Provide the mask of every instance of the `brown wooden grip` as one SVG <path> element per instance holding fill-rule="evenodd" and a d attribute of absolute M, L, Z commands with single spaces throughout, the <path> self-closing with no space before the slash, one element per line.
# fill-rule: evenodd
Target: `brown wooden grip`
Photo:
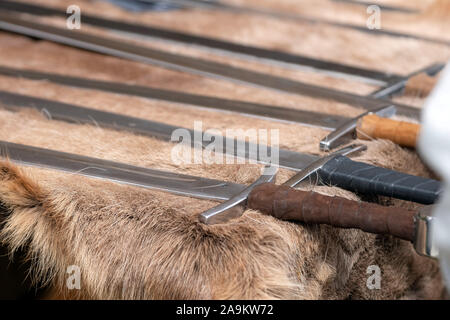
<path fill-rule="evenodd" d="M 307 223 L 324 224 L 344 228 L 356 228 L 367 232 L 379 234 L 388 234 L 409 241 L 413 241 L 415 232 L 414 219 L 415 212 L 401 208 L 386 207 L 380 205 L 350 200 L 339 197 L 335 197 L 325 196 L 318 193 L 298 190 L 285 186 L 279 186 L 271 183 L 267 183 L 256 186 L 249 195 L 248 202 L 248 207 L 283 220 L 289 220 Z"/>
<path fill-rule="evenodd" d="M 368 139 L 372 138 L 377 139 L 385 139 L 390 140 L 402 146 L 414 148 L 415 147 L 420 129 L 420 125 L 412 123 L 383 118 L 373 114 L 371 114 L 359 119 L 357 126 L 357 137 L 361 139 Z"/>
<path fill-rule="evenodd" d="M 409 79 L 406 84 L 405 87 L 404 95 L 424 98 L 429 95 L 435 86 L 438 79 L 438 77 L 433 77 L 429 76 L 425 73 L 421 73 L 414 76 Z"/>

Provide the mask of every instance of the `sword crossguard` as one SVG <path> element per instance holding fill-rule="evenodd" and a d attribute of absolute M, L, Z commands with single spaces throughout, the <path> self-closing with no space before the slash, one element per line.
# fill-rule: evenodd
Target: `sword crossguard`
<path fill-rule="evenodd" d="M 236 208 L 239 205 L 245 203 L 250 193 L 255 186 L 265 183 L 271 182 L 276 178 L 277 168 L 270 165 L 265 166 L 264 171 L 260 177 L 254 182 L 238 194 L 234 196 L 228 200 L 212 208 L 207 210 L 199 215 L 199 221 L 205 224 L 210 225 L 225 223 L 234 218 L 241 216 L 243 211 Z"/>
<path fill-rule="evenodd" d="M 395 105 L 387 105 L 389 106 L 384 106 L 377 109 L 366 112 L 346 122 L 328 135 L 321 141 L 319 146 L 321 151 L 329 151 L 346 142 L 346 141 L 350 135 L 352 139 L 356 139 L 356 131 L 358 124 L 359 120 L 369 115 L 374 114 L 384 118 L 390 118 L 396 114 L 396 109 Z"/>
<path fill-rule="evenodd" d="M 205 211 L 199 215 L 199 221 L 205 224 L 210 225 L 225 223 L 234 218 L 241 216 L 243 211 L 238 209 L 237 206 L 246 202 L 249 195 L 255 187 L 261 184 L 271 182 L 276 178 L 276 168 L 271 165 L 266 166 L 262 175 L 257 180 L 242 191 L 228 200 L 212 208 Z M 314 162 L 288 180 L 283 185 L 294 187 L 316 172 L 329 161 L 338 156 L 345 156 L 360 151 L 365 150 L 367 146 L 361 145 L 352 145 L 341 149 Z"/>

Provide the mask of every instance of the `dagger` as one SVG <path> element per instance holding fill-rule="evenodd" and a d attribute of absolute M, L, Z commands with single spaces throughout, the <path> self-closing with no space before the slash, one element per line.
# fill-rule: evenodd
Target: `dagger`
<path fill-rule="evenodd" d="M 204 223 L 210 224 L 223 223 L 242 214 L 242 211 L 232 210 L 238 204 L 246 203 L 247 208 L 257 210 L 281 219 L 290 220 L 307 223 L 327 224 L 332 226 L 344 228 L 357 228 L 367 232 L 392 235 L 413 242 L 418 253 L 425 255 L 436 257 L 438 252 L 433 247 L 430 229 L 434 221 L 429 215 L 429 205 L 417 211 L 395 208 L 349 200 L 337 197 L 330 197 L 311 192 L 306 192 L 294 189 L 300 179 L 295 175 L 281 186 L 277 186 L 272 183 L 277 171 L 272 167 L 266 166 L 261 177 L 249 186 L 239 184 L 146 168 L 41 148 L 0 141 L 1 156 L 20 165 L 50 169 L 151 189 L 172 193 L 179 195 L 225 202 L 201 214 L 198 219 Z"/>
<path fill-rule="evenodd" d="M 274 148 L 260 144 L 256 145 L 249 142 L 223 137 L 220 150 L 229 155 L 255 161 L 264 164 L 270 164 L 271 159 L 262 155 L 260 150 L 267 150 L 267 154 L 278 152 L 277 166 L 295 171 L 301 171 L 301 181 L 312 179 L 327 185 L 334 185 L 358 193 L 370 195 L 381 195 L 426 204 L 433 204 L 437 199 L 441 191 L 441 183 L 435 180 L 410 175 L 352 160 L 344 156 L 362 150 L 362 146 L 350 147 L 344 152 L 337 152 L 323 157 L 282 149 Z M 51 119 L 80 123 L 94 124 L 104 127 L 119 130 L 125 130 L 137 134 L 149 136 L 172 143 L 172 133 L 182 128 L 158 122 L 131 117 L 48 100 L 31 97 L 0 91 L 0 101 L 12 108 L 32 108 L 40 110 Z M 191 148 L 206 148 L 210 142 L 191 140 Z M 190 129 L 184 129 L 193 137 L 199 136 L 203 138 L 203 132 L 196 132 Z M 258 150 L 254 154 L 251 150 Z"/>

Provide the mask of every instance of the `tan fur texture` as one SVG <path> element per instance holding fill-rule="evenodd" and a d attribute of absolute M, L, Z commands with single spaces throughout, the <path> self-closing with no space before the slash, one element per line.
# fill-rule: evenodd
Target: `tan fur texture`
<path fill-rule="evenodd" d="M 276 220 L 253 211 L 246 211 L 242 217 L 223 225 L 205 226 L 197 221 L 197 214 L 217 203 L 183 197 L 47 170 L 25 167 L 1 162 L 0 198 L 3 224 L 0 239 L 13 252 L 22 247 L 28 249 L 28 257 L 34 264 L 30 274 L 39 285 L 50 284 L 57 298 L 123 299 L 439 299 L 445 295 L 437 262 L 416 255 L 410 243 L 391 238 L 371 235 L 355 230 L 346 230 L 314 225 L 300 225 Z M 108 17 L 134 20 L 262 46 L 271 47 L 365 67 L 406 74 L 438 60 L 450 58 L 449 47 L 404 39 L 378 38 L 352 31 L 216 12 L 208 14 L 197 10 L 138 14 L 132 18 L 120 9 L 102 2 L 78 1 L 85 12 L 101 12 Z M 8 66 L 165 88 L 349 116 L 358 115 L 362 110 L 342 104 L 295 95 L 291 95 L 182 73 L 78 50 L 0 32 L 0 63 Z M 261 166 L 245 164 L 175 164 L 170 157 L 173 144 L 142 136 L 100 128 L 93 119 L 92 126 L 49 120 L 34 110 L 10 111 L 0 108 L 0 140 L 31 145 L 148 167 L 248 184 L 259 177 Z M 0 76 L 0 89 L 94 108 L 190 128 L 201 119 L 204 129 L 274 129 L 279 130 L 280 146 L 291 150 L 319 154 L 318 143 L 328 131 L 292 123 L 274 121 L 91 90 L 71 88 L 43 81 L 34 81 Z M 361 94 L 367 94 L 374 88 L 350 81 L 337 80 L 326 76 L 265 66 L 260 63 L 249 63 L 161 43 L 147 44 L 171 51 L 208 58 L 266 72 Z M 368 151 L 354 159 L 426 177 L 431 175 L 416 153 L 385 141 L 366 141 Z M 367 286 L 367 267 L 378 264 L 382 272 L 381 290 L 370 290 Z M 81 271 L 81 290 L 67 290 L 67 267 L 77 265 Z M 358 199 L 356 195 L 332 186 L 317 186 L 314 182 L 306 188 L 326 194 Z M 380 197 L 379 203 L 417 209 L 415 204 Z M 281 169 L 276 182 L 281 183 L 294 173 Z M 398 97 L 420 107 L 424 99 L 411 97 Z M 47 0 L 42 3 L 63 7 L 71 1 Z M 104 33 L 100 30 L 83 26 L 84 31 Z M 56 25 L 63 20 L 47 19 Z M 283 0 L 292 6 L 295 1 Z"/>
<path fill-rule="evenodd" d="M 378 237 L 353 230 L 341 230 L 323 226 L 300 226 L 280 221 L 249 211 L 242 217 L 226 225 L 206 226 L 199 223 L 191 212 L 202 208 L 195 201 L 178 197 L 74 177 L 61 179 L 56 190 L 50 191 L 42 188 L 8 163 L 2 163 L 1 202 L 12 212 L 6 219 L 2 234 L 3 240 L 10 245 L 12 251 L 24 245 L 29 247 L 29 258 L 36 262 L 32 272 L 39 279 L 52 280 L 63 297 L 125 299 L 274 299 L 411 298 L 439 298 L 443 294 L 436 265 L 425 258 L 418 257 L 407 243 L 387 237 Z M 380 291 L 367 290 L 364 271 L 372 264 L 383 265 L 383 285 Z M 67 266 L 77 264 L 82 269 L 82 291 L 67 292 L 64 279 Z"/>
<path fill-rule="evenodd" d="M 450 13 L 450 1 L 446 0 L 434 0 L 427 8 L 424 13 L 424 16 L 431 20 L 437 20 L 442 22 L 443 23 L 447 23 L 450 21 L 448 20 Z"/>

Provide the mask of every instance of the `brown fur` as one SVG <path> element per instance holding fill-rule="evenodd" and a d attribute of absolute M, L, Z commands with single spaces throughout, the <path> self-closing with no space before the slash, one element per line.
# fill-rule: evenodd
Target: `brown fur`
<path fill-rule="evenodd" d="M 427 8 L 423 14 L 426 17 L 431 20 L 437 20 L 447 24 L 449 21 L 448 19 L 450 15 L 450 1 L 448 0 L 434 0 Z"/>
<path fill-rule="evenodd" d="M 36 280 L 50 280 L 63 296 L 87 298 L 91 297 L 113 299 L 251 299 L 388 298 L 440 298 L 443 293 L 436 264 L 425 258 L 418 257 L 408 243 L 386 237 L 377 237 L 353 230 L 341 230 L 323 226 L 301 226 L 276 220 L 250 211 L 228 225 L 206 226 L 199 223 L 194 214 L 185 214 L 198 207 L 194 200 L 183 200 L 184 206 L 177 205 L 178 197 L 153 192 L 75 177 L 60 182 L 57 190 L 45 190 L 9 163 L 2 163 L 0 199 L 12 213 L 6 219 L 1 236 L 13 251 L 24 245 L 29 246 L 29 258 L 36 262 L 33 270 Z M 65 287 L 66 268 L 74 263 L 82 269 L 82 290 L 68 293 Z M 367 290 L 365 269 L 372 264 L 379 264 L 384 272 L 382 290 Z"/>

